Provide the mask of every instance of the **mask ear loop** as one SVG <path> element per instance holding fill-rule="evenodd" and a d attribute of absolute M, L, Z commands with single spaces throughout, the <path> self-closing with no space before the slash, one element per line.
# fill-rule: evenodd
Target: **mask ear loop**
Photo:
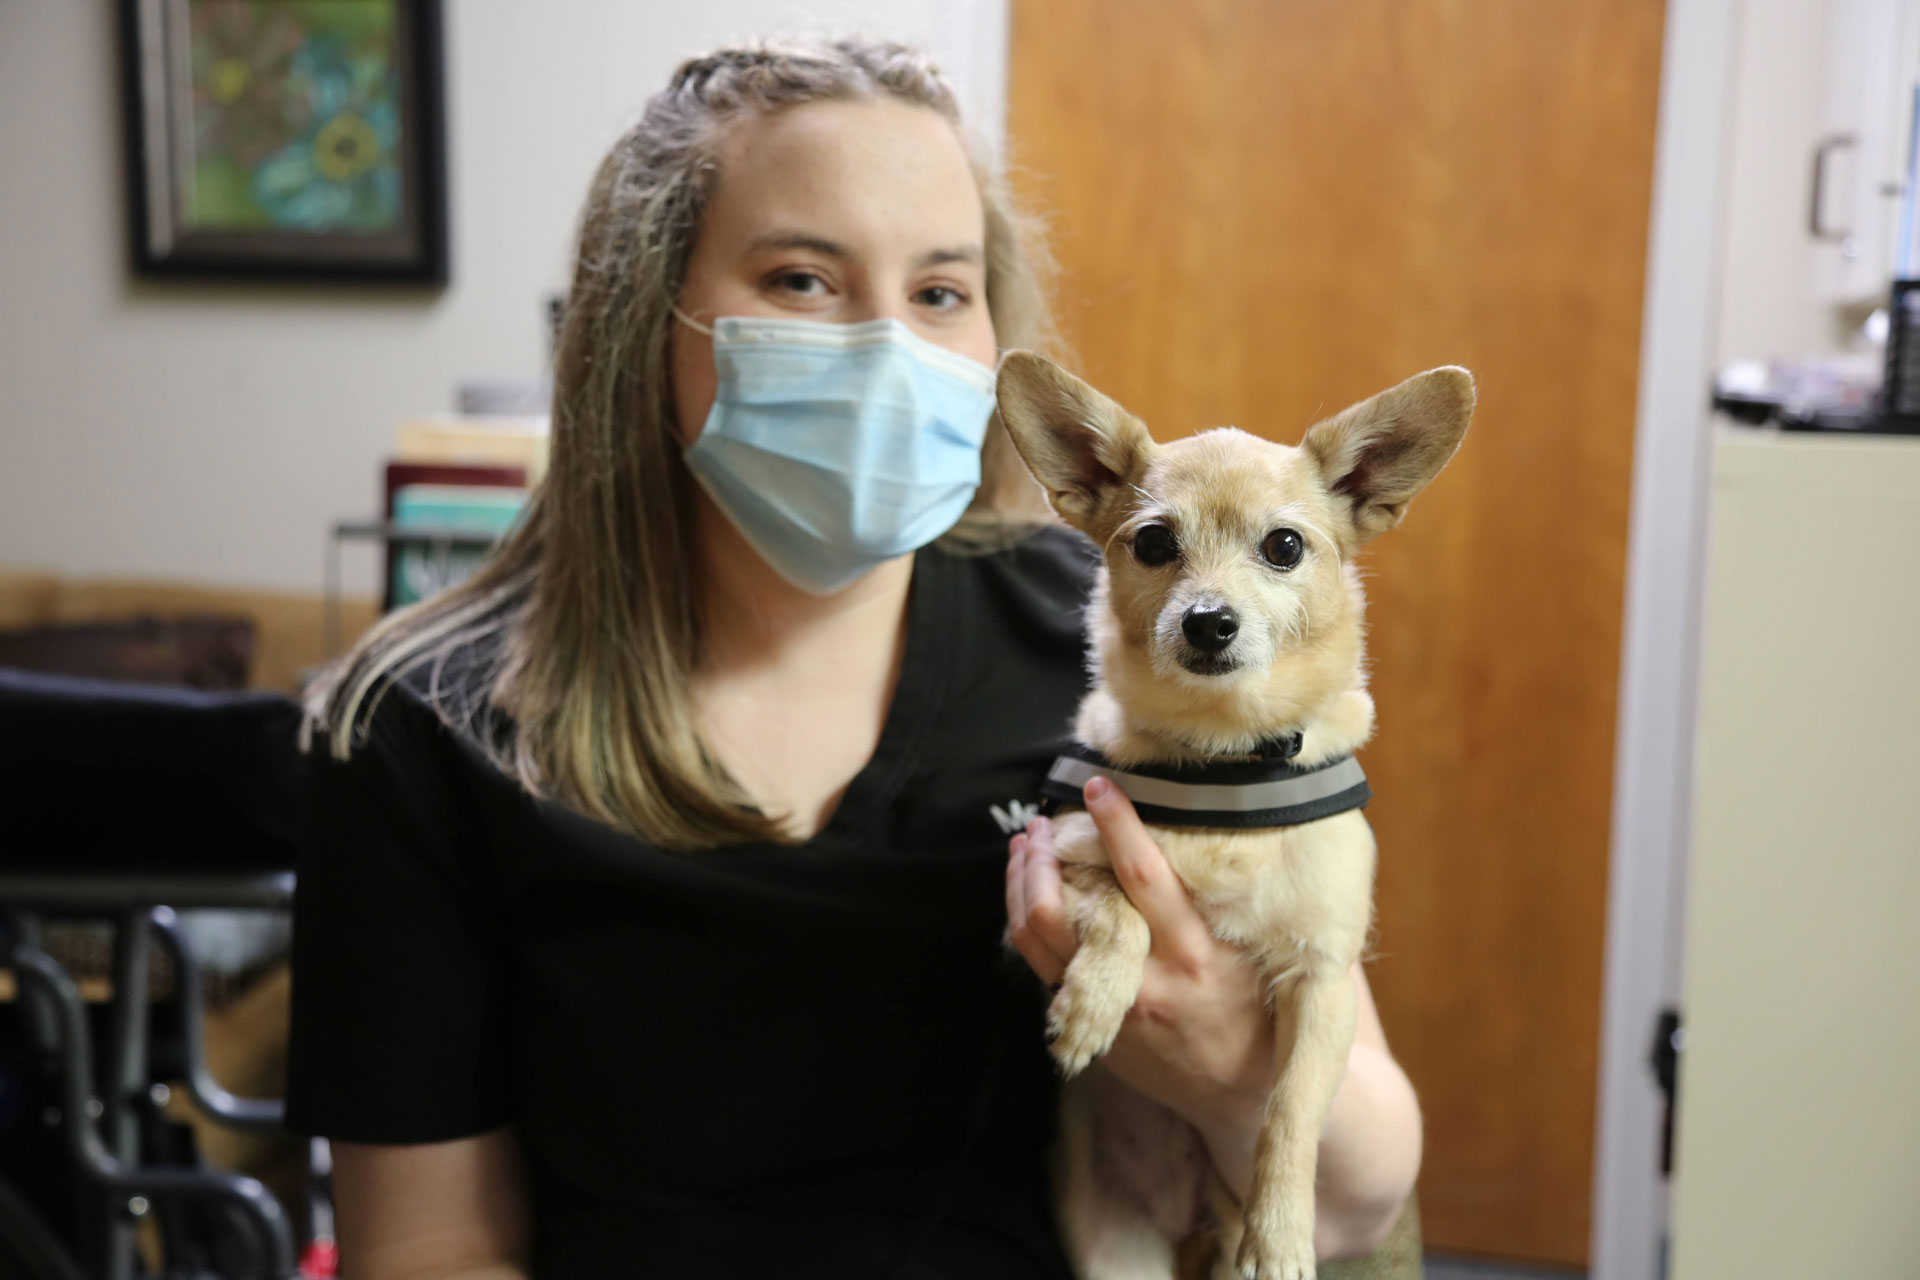
<path fill-rule="evenodd" d="M 693 330 L 711 337 L 715 331 L 708 325 L 695 321 L 675 304 L 671 306 L 671 311 L 674 317 Z"/>

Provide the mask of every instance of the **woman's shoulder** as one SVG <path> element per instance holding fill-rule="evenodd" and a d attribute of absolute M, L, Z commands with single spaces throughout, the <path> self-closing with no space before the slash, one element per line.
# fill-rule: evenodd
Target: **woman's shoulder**
<path fill-rule="evenodd" d="M 496 632 L 480 636 L 451 640 L 427 656 L 398 670 L 392 678 L 393 689 L 408 705 L 428 711 L 450 728 L 474 732 L 499 714 L 492 701 L 504 638 Z"/>
<path fill-rule="evenodd" d="M 332 699 L 331 714 L 351 717 L 347 758 L 357 757 L 397 768 L 423 782 L 429 773 L 444 778 L 488 761 L 487 741 L 497 740 L 504 721 L 491 700 L 499 643 L 494 637 L 454 641 L 376 676 L 358 698 Z M 342 756 L 317 744 L 314 754 Z"/>
<path fill-rule="evenodd" d="M 1014 796 L 1027 798 L 1051 761 L 1087 686 L 1084 616 L 1098 566 L 1096 549 L 1086 538 L 1064 527 L 1043 527 L 991 550 L 943 555 L 932 583 L 957 585 L 938 591 L 937 635 L 917 652 L 936 655 L 908 667 L 940 688 L 938 723 L 926 736 L 920 765 L 926 785 L 913 788 L 898 829 L 937 843 L 960 831 L 988 840 L 999 830 L 991 810 Z"/>
<path fill-rule="evenodd" d="M 1085 609 L 1101 559 L 1099 551 L 1086 536 L 1063 525 L 1045 524 L 1024 532 L 1003 545 L 987 551 L 953 556 L 967 565 L 974 580 L 1018 621 L 1040 626 L 1048 632 L 1069 635 L 1078 643 Z"/>
<path fill-rule="evenodd" d="M 950 621 L 957 634 L 952 651 L 962 682 L 995 680 L 991 668 L 1004 667 L 1001 677 L 1032 680 L 1060 678 L 1078 689 L 1084 664 L 1084 615 L 1099 563 L 1098 551 L 1085 536 L 1062 526 L 1049 525 L 1026 531 L 993 549 L 946 552 L 942 557 L 958 587 Z"/>
<path fill-rule="evenodd" d="M 1004 572 L 1019 576 L 1060 593 L 1084 599 L 1101 559 L 1099 550 L 1086 535 L 1063 524 L 1042 522 L 1024 531 L 985 558 Z"/>

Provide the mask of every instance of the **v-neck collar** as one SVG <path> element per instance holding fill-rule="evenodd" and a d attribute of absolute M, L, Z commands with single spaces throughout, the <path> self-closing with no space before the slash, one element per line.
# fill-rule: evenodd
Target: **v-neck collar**
<path fill-rule="evenodd" d="M 930 545 L 916 552 L 907 605 L 906 633 L 900 671 L 874 750 L 844 791 L 825 825 L 798 848 L 806 852 L 831 853 L 853 849 L 868 835 L 921 758 L 945 700 L 957 619 L 953 618 L 954 565 L 948 553 Z"/>

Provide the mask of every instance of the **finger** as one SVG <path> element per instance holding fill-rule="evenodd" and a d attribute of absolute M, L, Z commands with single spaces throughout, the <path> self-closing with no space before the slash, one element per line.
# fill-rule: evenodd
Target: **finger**
<path fill-rule="evenodd" d="M 1032 857 L 1028 837 L 1019 834 L 1011 840 L 1006 889 L 1008 924 L 1006 940 L 1042 981 L 1052 985 L 1060 980 L 1065 968 L 1065 960 L 1054 952 L 1033 929 L 1027 902 L 1027 867 Z"/>
<path fill-rule="evenodd" d="M 1049 986 L 1055 986 L 1063 980 L 1067 963 L 1049 949 L 1037 942 L 1030 931 L 1022 931 L 1011 935 L 1010 942 L 1013 948 L 1041 981 Z"/>
<path fill-rule="evenodd" d="M 1006 906 L 1010 939 L 1013 932 L 1023 926 L 1026 915 L 1024 868 L 1027 851 L 1027 838 L 1023 835 L 1015 835 L 1009 843 L 1009 855 L 1006 873 Z"/>
<path fill-rule="evenodd" d="M 1086 807 L 1097 828 L 1119 885 L 1147 923 L 1155 951 L 1202 955 L 1211 944 L 1211 934 L 1187 892 L 1125 794 L 1104 777 L 1096 776 L 1086 784 L 1083 794 Z"/>
<path fill-rule="evenodd" d="M 1062 971 L 1077 949 L 1079 943 L 1067 916 L 1064 887 L 1057 857 L 1053 849 L 1051 825 L 1043 817 L 1030 826 L 1025 873 L 1025 894 L 1028 927 L 1043 947 L 1058 960 Z"/>

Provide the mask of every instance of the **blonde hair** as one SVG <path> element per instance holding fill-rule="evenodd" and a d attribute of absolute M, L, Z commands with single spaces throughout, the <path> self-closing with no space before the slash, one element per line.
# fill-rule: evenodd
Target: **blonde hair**
<path fill-rule="evenodd" d="M 691 478 L 677 446 L 668 359 L 671 313 L 716 176 L 721 138 L 736 122 L 808 103 L 889 98 L 931 109 L 962 130 L 953 89 L 923 52 L 888 42 L 842 40 L 728 48 L 685 62 L 603 160 L 587 197 L 555 361 L 550 465 L 521 519 L 481 569 L 463 584 L 384 620 L 308 691 L 307 738 L 323 733 L 335 758 L 346 758 L 391 682 L 430 663 L 429 699 L 442 719 L 480 744 L 522 786 L 663 847 L 691 850 L 744 841 L 789 841 L 782 815 L 765 813 L 702 745 L 689 690 L 701 643 L 693 575 Z M 1053 340 L 1038 251 L 974 142 L 962 131 L 979 186 L 985 219 L 986 296 L 1000 348 L 1048 346 Z M 964 551 L 1002 545 L 1046 518 L 1040 494 L 996 419 L 983 446 L 983 485 L 946 543 Z M 454 653 L 483 654 L 485 700 L 507 718 L 504 733 L 482 727 L 488 710 L 441 688 L 441 670 Z"/>

